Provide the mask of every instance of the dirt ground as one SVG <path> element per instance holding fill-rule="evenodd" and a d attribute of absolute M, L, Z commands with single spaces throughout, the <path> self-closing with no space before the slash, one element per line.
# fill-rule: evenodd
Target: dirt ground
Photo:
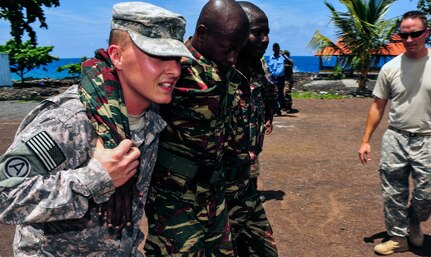
<path fill-rule="evenodd" d="M 266 138 L 264 150 L 261 156 L 261 174 L 258 185 L 267 199 L 264 205 L 276 238 L 280 257 L 361 257 L 376 256 L 373 251 L 373 246 L 378 243 L 386 236 L 383 215 L 381 194 L 377 169 L 378 165 L 381 137 L 387 124 L 385 117 L 373 138 L 372 145 L 373 154 L 370 163 L 366 166 L 360 165 L 357 153 L 371 98 L 353 98 L 338 100 L 315 100 L 294 99 L 294 106 L 300 112 L 275 118 L 274 132 Z M 14 132 L 19 124 L 19 119 L 12 117 L 0 121 L 0 153 L 4 152 L 8 144 L 12 141 Z M 1 236 L 0 245 L 0 257 L 11 257 L 11 246 L 14 228 L 12 226 L 0 225 Z M 431 256 L 431 236 L 427 235 L 423 248 L 411 248 L 409 252 L 392 255 L 398 257 Z M 426 233 L 431 233 L 431 223 L 429 220 L 424 226 Z"/>

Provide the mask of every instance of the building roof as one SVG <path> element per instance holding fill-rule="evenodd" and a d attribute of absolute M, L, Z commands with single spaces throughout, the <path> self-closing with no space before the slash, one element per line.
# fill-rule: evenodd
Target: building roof
<path fill-rule="evenodd" d="M 397 34 L 391 37 L 389 44 L 385 47 L 381 48 L 379 55 L 386 56 L 396 56 L 400 54 L 405 52 L 405 48 L 399 35 Z M 323 50 L 320 50 L 315 53 L 315 56 L 329 56 L 350 55 L 350 50 L 342 41 L 340 37 L 335 44 L 336 46 L 337 44 L 338 49 L 334 49 L 334 48 L 329 46 L 324 48 Z"/>

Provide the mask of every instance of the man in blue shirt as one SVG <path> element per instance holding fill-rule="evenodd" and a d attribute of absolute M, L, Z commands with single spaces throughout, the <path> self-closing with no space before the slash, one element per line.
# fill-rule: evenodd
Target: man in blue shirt
<path fill-rule="evenodd" d="M 284 51 L 280 52 L 280 47 L 278 43 L 273 43 L 273 49 L 274 55 L 271 55 L 267 64 L 268 70 L 270 74 L 270 79 L 277 87 L 278 95 L 277 99 L 278 103 L 278 107 L 277 115 L 281 117 L 281 110 L 286 110 L 287 108 L 286 102 L 284 97 L 285 79 L 285 67 L 284 69 L 285 61 L 289 60 L 285 55 Z"/>

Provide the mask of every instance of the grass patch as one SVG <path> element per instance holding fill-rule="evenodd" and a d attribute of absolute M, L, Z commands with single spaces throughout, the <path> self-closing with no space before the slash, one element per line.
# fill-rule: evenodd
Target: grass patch
<path fill-rule="evenodd" d="M 349 95 L 342 95 L 334 93 L 320 93 L 309 91 L 302 91 L 300 92 L 292 92 L 292 96 L 293 98 L 302 99 L 340 99 L 353 97 Z"/>

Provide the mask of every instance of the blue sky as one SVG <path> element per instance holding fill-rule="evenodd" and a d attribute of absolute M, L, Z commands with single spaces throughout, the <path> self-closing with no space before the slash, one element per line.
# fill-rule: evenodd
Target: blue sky
<path fill-rule="evenodd" d="M 46 9 L 46 21 L 48 25 L 48 30 L 36 28 L 39 46 L 55 46 L 52 55 L 62 58 L 79 58 L 83 56 L 92 57 L 95 49 L 107 47 L 110 21 L 113 4 L 123 1 L 109 0 L 60 0 L 60 7 Z M 316 30 L 320 30 L 322 34 L 334 39 L 334 30 L 329 23 L 330 13 L 323 0 L 249 0 L 259 6 L 269 16 L 270 34 L 270 45 L 267 51 L 267 55 L 272 54 L 271 44 L 278 41 L 282 49 L 287 49 L 295 56 L 313 55 L 313 51 L 307 48 L 308 43 Z M 185 38 L 193 34 L 197 19 L 200 11 L 207 1 L 203 0 L 146 0 L 149 2 L 183 15 L 187 21 L 186 33 Z M 417 0 L 398 0 L 393 4 L 386 17 L 391 18 L 399 16 L 407 11 L 416 9 Z M 0 20 L 0 45 L 10 39 L 10 23 Z M 328 0 L 337 10 L 344 11 L 344 6 L 340 4 L 338 0 Z M 40 25 L 36 23 L 33 27 Z"/>

